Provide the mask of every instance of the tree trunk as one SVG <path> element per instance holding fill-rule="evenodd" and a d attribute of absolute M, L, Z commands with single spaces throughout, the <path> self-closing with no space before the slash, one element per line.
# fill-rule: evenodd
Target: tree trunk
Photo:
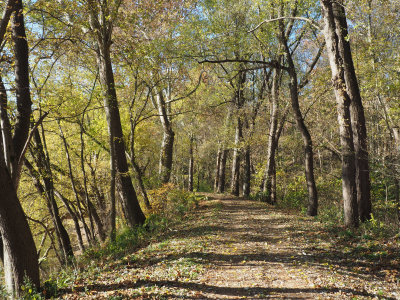
<path fill-rule="evenodd" d="M 15 4 L 15 9 L 12 27 L 12 35 L 14 43 L 15 61 L 15 76 L 16 90 L 17 108 L 16 121 L 14 127 L 14 133 L 12 139 L 13 148 L 11 160 L 11 169 L 10 171 L 15 187 L 17 187 L 19 181 L 21 169 L 21 162 L 20 157 L 22 153 L 29 134 L 31 111 L 31 106 L 32 104 L 29 85 L 29 50 L 25 30 L 23 8 L 22 0 L 18 0 Z"/>
<path fill-rule="evenodd" d="M 15 73 L 17 112 L 12 141 L 12 153 L 10 153 L 10 164 L 6 164 L 5 160 L 6 156 L 0 150 L 0 192 L 1 196 L 0 207 L 0 231 L 2 239 L 3 251 L 4 273 L 7 290 L 11 297 L 18 297 L 25 279 L 28 278 L 34 286 L 39 287 L 40 283 L 38 260 L 35 243 L 23 210 L 17 196 L 16 188 L 19 181 L 23 151 L 28 136 L 30 123 L 31 111 L 31 103 L 29 83 L 29 54 L 24 22 L 23 7 L 22 1 L 7 1 L 10 6 L 5 9 L 0 26 L 0 40 L 2 41 L 6 29 L 11 15 L 11 9 L 13 9 L 14 16 L 12 26 L 12 36 L 14 44 L 15 60 Z M 4 87 L 2 85 L 2 107 L 6 94 Z"/>
<path fill-rule="evenodd" d="M 275 154 L 278 142 L 276 134 L 277 132 L 279 101 L 279 82 L 280 72 L 279 68 L 274 70 L 273 79 L 271 93 L 271 103 L 270 126 L 268 144 L 267 164 L 264 177 L 262 184 L 262 189 L 263 195 L 261 200 L 271 204 L 275 204 L 277 200 L 276 197 L 276 192 L 272 182 L 275 172 Z"/>
<path fill-rule="evenodd" d="M 338 42 L 340 54 L 343 61 L 344 72 L 344 76 L 346 84 L 346 89 L 351 101 L 350 108 L 351 119 L 355 152 L 356 160 L 356 181 L 357 195 L 358 211 L 361 221 L 366 221 L 370 219 L 372 206 L 370 193 L 371 183 L 370 184 L 368 153 L 367 134 L 364 111 L 358 83 L 351 52 L 350 43 L 348 39 L 348 29 L 345 11 L 342 1 L 338 1 L 341 3 L 332 2 L 336 29 L 336 34 L 338 37 Z"/>
<path fill-rule="evenodd" d="M 71 184 L 72 189 L 75 196 L 75 199 L 77 204 L 76 206 L 79 213 L 79 217 L 83 226 L 84 231 L 86 236 L 87 242 L 88 242 L 90 246 L 94 240 L 93 232 L 91 232 L 87 225 L 85 220 L 85 216 L 82 209 L 83 204 L 81 204 L 81 202 L 79 194 L 76 186 L 75 179 L 72 167 L 71 159 L 70 157 L 68 144 L 65 136 L 62 129 L 60 121 L 58 119 L 58 124 L 61 138 L 63 143 L 66 156 L 66 158 L 68 166 L 69 177 Z"/>
<path fill-rule="evenodd" d="M 161 147 L 160 160 L 159 171 L 161 183 L 165 184 L 169 182 L 170 180 L 172 168 L 173 156 L 173 151 L 174 139 L 175 133 L 171 130 L 167 130 L 169 131 L 164 131 L 162 143 Z"/>
<path fill-rule="evenodd" d="M 283 46 L 284 47 L 288 64 L 288 71 L 290 78 L 289 86 L 291 99 L 291 105 L 295 118 L 297 127 L 301 134 L 303 139 L 305 156 L 305 174 L 308 192 L 308 203 L 307 214 L 310 216 L 316 216 L 318 207 L 318 197 L 314 174 L 313 149 L 311 136 L 305 123 L 303 117 L 299 104 L 299 96 L 297 72 L 296 71 L 291 52 L 287 43 L 284 29 L 282 27 L 281 32 L 281 38 Z"/>
<path fill-rule="evenodd" d="M 193 140 L 194 140 L 193 136 L 190 137 L 189 156 L 189 166 L 188 190 L 191 192 L 193 192 L 193 185 L 194 165 L 193 146 Z"/>
<path fill-rule="evenodd" d="M 223 193 L 225 192 L 225 188 L 226 174 L 225 176 L 226 170 L 226 164 L 228 152 L 228 150 L 224 149 L 223 151 L 222 149 L 221 156 L 220 166 L 219 175 L 218 186 L 217 193 Z"/>
<path fill-rule="evenodd" d="M 219 180 L 220 174 L 219 175 L 220 169 L 220 165 L 221 163 L 222 151 L 220 147 L 218 150 L 217 156 L 216 167 L 215 173 L 214 188 L 214 192 L 217 192 L 219 184 Z"/>
<path fill-rule="evenodd" d="M 89 216 L 90 228 L 92 233 L 93 239 L 95 239 L 94 222 L 93 218 L 94 218 L 93 214 L 98 212 L 92 211 L 96 209 L 91 204 L 90 206 L 91 202 L 89 198 L 89 194 L 87 184 L 86 167 L 85 169 L 84 155 L 85 145 L 83 137 L 83 130 L 81 125 L 80 136 L 81 145 L 80 158 L 80 162 L 83 179 L 83 183 L 85 198 L 85 204 L 87 208 L 88 218 Z M 99 225 L 99 223 L 96 223 L 97 225 L 99 236 L 102 241 L 104 241 L 105 237 L 103 234 L 102 225 Z M 82 120 L 84 117 L 83 115 Z M 83 119 L 82 122 L 83 124 Z"/>
<path fill-rule="evenodd" d="M 38 258 L 35 244 L 23 210 L 20 203 L 10 175 L 4 161 L 3 155 L 0 156 L 0 191 L 1 195 L 0 208 L 0 231 L 3 243 L 4 259 L 4 268 L 6 288 L 12 297 L 18 298 L 20 294 L 20 289 L 25 282 L 26 277 L 30 280 L 32 284 L 38 288 L 40 284 Z"/>
<path fill-rule="evenodd" d="M 68 199 L 67 199 L 57 191 L 55 190 L 54 192 L 55 194 L 63 203 L 71 217 L 73 221 L 75 229 L 77 236 L 79 248 L 81 252 L 84 252 L 85 251 L 85 247 L 83 242 L 82 235 L 81 231 L 77 214 L 75 210 L 71 208 Z"/>
<path fill-rule="evenodd" d="M 172 169 L 173 157 L 173 150 L 175 133 L 172 129 L 168 114 L 167 109 L 162 89 L 157 92 L 156 99 L 156 105 L 158 109 L 161 123 L 163 128 L 163 138 L 161 146 L 160 157 L 159 170 L 160 180 L 162 184 L 168 183 L 170 179 Z"/>
<path fill-rule="evenodd" d="M 110 51 L 112 31 L 112 18 L 109 14 L 108 4 L 101 5 L 99 9 L 95 1 L 88 1 L 89 7 L 91 25 L 96 37 L 97 49 L 97 60 L 99 68 L 100 80 L 104 95 L 104 101 L 109 133 L 113 138 L 111 146 L 114 151 L 117 175 L 116 177 L 120 193 L 121 203 L 127 223 L 131 227 L 144 223 L 145 217 L 140 207 L 135 190 L 133 186 L 128 167 L 125 151 L 125 146 L 121 122 L 116 91 Z"/>
<path fill-rule="evenodd" d="M 143 172 L 142 170 L 136 161 L 135 142 L 135 134 L 136 126 L 135 122 L 133 118 L 132 112 L 130 112 L 131 137 L 130 142 L 130 149 L 131 163 L 134 169 L 136 175 L 137 185 L 138 188 L 143 198 L 143 201 L 147 209 L 149 210 L 151 209 L 151 205 L 149 201 L 148 195 L 143 181 Z"/>
<path fill-rule="evenodd" d="M 49 210 L 53 220 L 54 226 L 59 237 L 60 242 L 60 246 L 63 252 L 66 263 L 70 262 L 71 258 L 74 256 L 69 235 L 62 223 L 57 203 L 55 200 L 53 176 L 49 159 L 45 153 L 45 139 L 43 136 L 43 143 L 38 130 L 36 128 L 33 139 L 35 140 L 34 152 L 33 156 L 39 172 L 36 172 L 31 164 L 25 159 L 25 163 L 35 183 L 38 192 L 46 198 Z M 41 184 L 40 177 L 42 178 L 44 185 Z"/>
<path fill-rule="evenodd" d="M 106 239 L 106 234 L 105 232 L 103 223 L 93 203 L 89 200 L 88 201 L 88 209 L 90 209 L 92 214 L 93 220 L 96 225 L 98 234 L 100 238 L 100 239 L 103 243 Z"/>
<path fill-rule="evenodd" d="M 251 184 L 250 186 L 251 176 L 251 157 L 250 146 L 246 146 L 244 154 L 244 170 L 243 189 L 243 196 L 247 198 L 248 197 L 250 196 L 250 192 Z"/>
<path fill-rule="evenodd" d="M 344 211 L 345 225 L 349 227 L 359 227 L 358 215 L 357 192 L 355 177 L 356 173 L 354 147 L 353 140 L 353 134 L 351 125 L 350 106 L 350 98 L 346 90 L 346 86 L 344 76 L 343 61 L 340 55 L 338 43 L 338 38 L 336 34 L 333 10 L 332 7 L 332 0 L 320 0 L 324 24 L 323 35 L 324 33 L 332 75 L 332 81 L 335 92 L 336 101 L 337 103 L 338 119 L 340 134 L 342 161 L 342 186 L 344 206 Z"/>
<path fill-rule="evenodd" d="M 233 153 L 232 164 L 231 188 L 231 191 L 232 195 L 239 196 L 240 184 L 240 160 L 241 152 L 240 145 L 242 138 L 242 122 L 240 117 L 238 115 L 235 133 L 235 145 Z"/>
<path fill-rule="evenodd" d="M 0 102 L 1 108 L 0 114 L 1 120 L 1 125 L 2 143 L 4 156 L 6 165 L 9 170 L 12 170 L 11 163 L 11 156 L 16 156 L 13 154 L 12 135 L 12 131 L 10 121 L 8 115 L 8 99 L 6 89 L 2 80 L 1 74 L 0 77 L 0 98 L 1 104 Z"/>
<path fill-rule="evenodd" d="M 52 196 L 53 198 L 50 198 L 51 194 L 51 190 L 47 190 L 40 181 L 40 177 L 38 172 L 34 168 L 31 163 L 25 160 L 25 165 L 29 171 L 37 190 L 40 195 L 45 196 L 46 201 L 48 209 L 52 219 L 59 243 L 59 246 L 62 252 L 63 258 L 62 263 L 66 264 L 74 257 L 70 239 L 68 234 L 65 228 L 62 223 L 59 213 L 58 207 L 53 194 Z M 47 181 L 47 186 L 49 183 Z"/>

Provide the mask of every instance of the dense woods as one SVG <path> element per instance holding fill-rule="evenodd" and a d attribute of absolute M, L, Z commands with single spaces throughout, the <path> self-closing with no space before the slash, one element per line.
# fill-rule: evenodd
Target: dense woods
<path fill-rule="evenodd" d="M 89 249 L 114 241 L 123 228 L 147 228 L 152 215 L 166 208 L 164 191 L 168 189 L 232 194 L 295 210 L 299 214 L 318 217 L 327 222 L 339 223 L 350 229 L 375 224 L 379 231 L 398 233 L 400 224 L 399 126 L 400 76 L 400 2 L 393 0 L 292 0 L 288 1 L 262 0 L 156 0 L 148 1 L 100 0 L 60 1 L 28 0 L 3 0 L 0 4 L 2 15 L 0 25 L 0 116 L 1 120 L 0 157 L 0 224 L 4 285 L 10 297 L 18 298 L 27 284 L 38 289 L 49 274 L 74 263 L 75 259 Z"/>

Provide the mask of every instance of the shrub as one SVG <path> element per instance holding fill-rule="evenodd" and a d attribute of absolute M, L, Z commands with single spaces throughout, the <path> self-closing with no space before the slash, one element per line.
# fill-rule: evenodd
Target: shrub
<path fill-rule="evenodd" d="M 160 215 L 169 218 L 174 218 L 177 216 L 183 216 L 188 210 L 192 209 L 198 205 L 198 201 L 194 193 L 190 192 L 180 189 L 176 188 L 172 183 L 168 183 L 157 189 L 149 191 L 150 200 L 152 207 L 152 213 Z"/>
<path fill-rule="evenodd" d="M 294 209 L 302 209 L 306 207 L 306 202 L 308 197 L 308 193 L 306 188 L 304 175 L 296 176 L 294 180 L 288 184 L 284 190 L 277 190 L 282 195 L 279 197 L 278 206 L 283 207 Z"/>

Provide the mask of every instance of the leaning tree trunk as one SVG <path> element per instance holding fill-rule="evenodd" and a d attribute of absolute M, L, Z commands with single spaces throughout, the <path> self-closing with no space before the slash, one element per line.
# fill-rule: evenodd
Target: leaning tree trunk
<path fill-rule="evenodd" d="M 305 124 L 302 114 L 300 110 L 298 99 L 297 80 L 297 76 L 292 72 L 291 77 L 290 88 L 292 107 L 296 120 L 297 127 L 302 135 L 304 144 L 305 162 L 305 174 L 308 192 L 308 203 L 307 214 L 310 216 L 316 216 L 318 207 L 318 198 L 316 185 L 314 175 L 313 149 L 311 136 Z"/>
<path fill-rule="evenodd" d="M 85 252 L 85 247 L 83 242 L 82 235 L 78 218 L 76 210 L 72 207 L 71 206 L 68 199 L 67 199 L 57 191 L 55 189 L 54 193 L 63 203 L 65 207 L 70 215 L 73 221 L 78 241 L 79 248 L 81 252 Z"/>
<path fill-rule="evenodd" d="M 342 161 L 342 187 L 344 206 L 344 211 L 345 225 L 349 227 L 358 227 L 359 223 L 358 218 L 357 191 L 355 178 L 356 174 L 355 158 L 352 127 L 351 125 L 350 106 L 350 98 L 346 90 L 346 86 L 344 76 L 343 61 L 339 51 L 338 38 L 336 34 L 333 10 L 332 7 L 332 0 L 320 0 L 324 24 L 323 33 L 325 38 L 332 75 L 332 81 L 335 92 L 336 101 L 337 103 L 338 119 L 340 134 Z"/>
<path fill-rule="evenodd" d="M 49 158 L 45 153 L 46 141 L 43 135 L 43 143 L 38 129 L 36 129 L 33 137 L 35 144 L 32 152 L 37 168 L 37 172 L 32 166 L 29 161 L 25 160 L 25 164 L 30 173 L 30 174 L 33 179 L 38 192 L 46 198 L 48 204 L 48 208 L 53 221 L 63 254 L 65 259 L 65 263 L 69 263 L 74 255 L 69 235 L 63 224 L 59 213 L 59 209 L 56 200 L 55 201 L 54 188 L 53 175 L 51 170 Z M 41 177 L 43 181 L 43 186 L 40 180 Z"/>
<path fill-rule="evenodd" d="M 145 217 L 140 207 L 136 193 L 129 172 L 125 150 L 125 146 L 119 110 L 112 65 L 110 49 L 112 42 L 111 38 L 112 32 L 112 20 L 108 10 L 108 3 L 99 7 L 94 0 L 88 1 L 89 7 L 91 25 L 96 37 L 97 51 L 97 60 L 99 68 L 100 80 L 104 95 L 104 101 L 109 133 L 113 137 L 112 145 L 115 156 L 116 169 L 117 173 L 116 179 L 118 184 L 121 203 L 127 223 L 131 227 L 144 223 Z"/>
<path fill-rule="evenodd" d="M 63 257 L 61 261 L 62 264 L 68 264 L 71 258 L 73 258 L 73 252 L 70 239 L 68 233 L 63 225 L 59 214 L 59 210 L 56 202 L 54 198 L 54 189 L 48 189 L 52 182 L 52 179 L 48 178 L 44 178 L 45 186 L 40 182 L 40 177 L 39 172 L 36 171 L 31 163 L 27 160 L 25 160 L 25 165 L 29 172 L 35 186 L 39 194 L 45 197 L 48 209 L 52 219 L 60 248 L 62 252 Z"/>
<path fill-rule="evenodd" d="M 145 186 L 143 179 L 143 172 L 136 160 L 135 141 L 135 136 L 136 124 L 133 118 L 132 112 L 131 111 L 130 120 L 131 130 L 130 149 L 131 163 L 134 169 L 136 175 L 137 185 L 138 188 L 143 198 L 143 201 L 145 205 L 147 210 L 151 210 L 151 205 L 149 199 Z"/>
<path fill-rule="evenodd" d="M 86 238 L 90 246 L 94 241 L 94 232 L 92 232 L 89 228 L 86 223 L 84 214 L 82 208 L 82 206 L 78 190 L 76 184 L 73 170 L 70 156 L 69 151 L 69 147 L 66 138 L 64 134 L 59 120 L 58 119 L 58 123 L 60 134 L 60 136 L 63 142 L 67 162 L 68 166 L 68 172 L 71 185 L 75 198 L 77 204 L 76 206 L 79 213 L 79 217 L 83 226 L 83 228 L 85 232 Z"/>
<path fill-rule="evenodd" d="M 123 210 L 129 226 L 133 227 L 144 222 L 145 221 L 145 217 L 140 207 L 135 190 L 130 177 L 125 151 L 122 129 L 115 88 L 115 84 L 110 56 L 109 46 L 99 45 L 100 47 L 98 58 L 100 66 L 100 76 L 103 88 L 105 91 L 105 102 L 106 112 L 109 130 L 113 132 L 113 144 L 115 157 L 117 173 L 117 177 Z"/>
<path fill-rule="evenodd" d="M 367 139 L 367 132 L 364 111 L 358 83 L 353 61 L 351 52 L 350 43 L 348 39 L 348 29 L 345 11 L 342 1 L 338 1 L 341 3 L 334 2 L 332 4 L 336 29 L 336 34 L 338 37 L 338 42 L 340 54 L 343 61 L 344 75 L 347 92 L 351 100 L 350 109 L 352 127 L 356 160 L 356 181 L 357 195 L 358 211 L 361 221 L 368 221 L 371 217 L 371 211 L 372 207 L 370 191 L 371 187 L 369 172 L 368 150 Z"/>
<path fill-rule="evenodd" d="M 291 104 L 294 115 L 295 116 L 296 124 L 303 138 L 305 158 L 305 174 L 308 192 L 308 203 L 307 214 L 310 216 L 316 216 L 318 207 L 318 197 L 314 174 L 313 149 L 311 136 L 305 123 L 303 117 L 299 104 L 299 99 L 298 80 L 296 71 L 291 52 L 288 45 L 283 28 L 281 38 L 283 46 L 284 47 L 288 64 L 288 71 L 290 78 L 289 86 L 291 99 Z"/>

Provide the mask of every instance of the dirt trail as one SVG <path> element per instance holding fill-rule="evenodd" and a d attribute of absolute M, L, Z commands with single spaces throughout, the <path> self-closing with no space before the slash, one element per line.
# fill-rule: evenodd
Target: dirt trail
<path fill-rule="evenodd" d="M 345 245 L 338 245 L 338 238 L 323 230 L 321 224 L 310 218 L 296 216 L 253 201 L 220 197 L 210 194 L 210 200 L 201 203 L 201 207 L 186 221 L 172 228 L 155 242 L 118 262 L 106 265 L 90 280 L 91 284 L 77 282 L 74 293 L 64 295 L 64 299 L 316 299 L 400 299 L 400 288 L 398 280 L 398 261 L 388 260 L 371 260 L 350 253 Z"/>

